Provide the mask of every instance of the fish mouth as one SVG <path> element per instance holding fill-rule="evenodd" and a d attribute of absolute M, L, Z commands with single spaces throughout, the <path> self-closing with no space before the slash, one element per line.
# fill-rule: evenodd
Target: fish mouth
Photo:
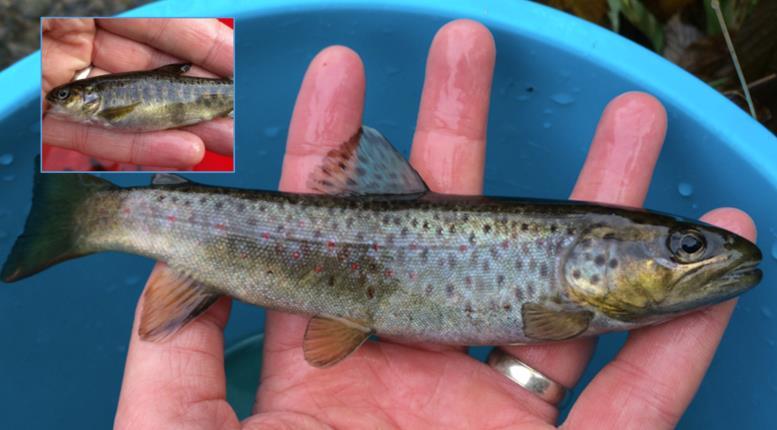
<path fill-rule="evenodd" d="M 720 277 L 716 283 L 718 287 L 729 287 L 733 285 L 739 286 L 744 288 L 737 288 L 739 293 L 748 290 L 760 282 L 764 273 L 757 266 L 759 262 L 757 261 L 745 263 L 733 270 Z"/>

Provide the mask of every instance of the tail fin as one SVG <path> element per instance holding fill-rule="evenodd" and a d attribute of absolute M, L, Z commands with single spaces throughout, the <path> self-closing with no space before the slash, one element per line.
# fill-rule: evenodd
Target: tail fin
<path fill-rule="evenodd" d="M 31 210 L 26 222 L 23 233 L 18 237 L 2 269 L 0 276 L 4 282 L 12 282 L 32 275 L 62 261 L 91 253 L 91 250 L 81 249 L 77 244 L 78 234 L 75 223 L 78 209 L 85 200 L 95 192 L 112 188 L 113 184 L 103 179 L 87 174 L 42 174 L 36 170 L 34 181 Z M 40 164 L 36 161 L 36 169 Z"/>

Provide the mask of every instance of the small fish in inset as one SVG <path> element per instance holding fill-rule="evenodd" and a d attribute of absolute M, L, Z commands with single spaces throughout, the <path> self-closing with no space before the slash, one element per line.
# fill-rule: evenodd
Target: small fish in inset
<path fill-rule="evenodd" d="M 191 64 L 171 64 L 149 71 L 140 71 L 103 75 L 71 82 L 52 89 L 45 97 L 51 106 L 48 113 L 71 121 L 108 128 L 135 131 L 147 131 L 168 129 L 190 125 L 220 117 L 230 116 L 233 111 L 233 80 L 224 78 L 207 78 L 182 75 L 190 69 Z"/>

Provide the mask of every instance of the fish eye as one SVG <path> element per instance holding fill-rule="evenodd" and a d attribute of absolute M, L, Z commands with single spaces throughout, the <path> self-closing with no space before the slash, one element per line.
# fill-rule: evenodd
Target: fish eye
<path fill-rule="evenodd" d="M 65 88 L 62 88 L 57 91 L 55 95 L 57 99 L 62 100 L 64 100 L 68 98 L 70 94 L 69 90 Z"/>
<path fill-rule="evenodd" d="M 706 247 L 706 241 L 701 233 L 692 229 L 686 229 L 672 233 L 669 238 L 668 246 L 674 257 L 679 261 L 684 263 L 688 263 L 700 260 L 704 256 Z"/>

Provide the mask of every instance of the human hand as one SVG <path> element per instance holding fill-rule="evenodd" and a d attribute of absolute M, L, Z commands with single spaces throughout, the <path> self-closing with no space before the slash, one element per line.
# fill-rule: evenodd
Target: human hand
<path fill-rule="evenodd" d="M 172 63 L 191 62 L 195 64 L 188 74 L 207 77 L 233 76 L 233 44 L 232 29 L 216 20 L 190 19 L 73 19 L 46 18 L 42 25 L 42 101 L 50 89 L 71 81 L 78 71 L 93 65 L 90 76 L 138 70 L 148 70 Z M 231 155 L 233 148 L 233 119 L 222 118 L 179 129 L 139 133 L 121 132 L 67 121 L 44 114 L 42 130 L 44 144 L 77 151 L 93 157 L 131 164 L 187 169 L 202 161 L 206 148 L 223 155 Z"/>
<path fill-rule="evenodd" d="M 484 364 L 468 356 L 464 348 L 435 345 L 407 345 L 388 342 L 368 342 L 343 362 L 325 370 L 310 367 L 304 359 L 302 341 L 308 317 L 268 311 L 262 374 L 254 415 L 242 422 L 242 428 L 477 428 L 552 427 L 559 411 Z M 581 428 L 621 428 L 632 422 L 644 428 L 672 428 L 688 405 L 712 357 L 735 303 L 730 301 L 658 326 L 633 331 L 619 356 L 605 367 L 582 393 L 565 424 Z M 412 163 L 434 191 L 461 194 L 480 193 L 482 186 L 488 104 L 495 53 L 493 38 L 482 25 L 466 20 L 449 23 L 438 32 L 430 50 L 425 83 L 411 157 Z M 229 300 L 223 299 L 165 343 L 141 342 L 133 329 L 116 421 L 116 428 L 237 428 L 241 426 L 226 400 L 223 360 L 223 329 L 229 314 Z M 281 185 L 284 191 L 305 192 L 308 173 L 317 166 L 324 155 L 352 135 L 361 123 L 365 83 L 362 63 L 356 54 L 344 47 L 330 47 L 318 54 L 309 67 L 299 94 L 290 127 Z M 666 116 L 660 103 L 646 94 L 628 93 L 613 100 L 604 112 L 588 156 L 573 193 L 572 198 L 634 206 L 642 205 L 665 134 Z M 590 358 L 595 342 L 589 339 L 542 345 L 504 348 L 523 361 L 566 386 L 574 386 Z M 718 209 L 703 218 L 754 240 L 755 230 L 749 217 L 736 209 Z"/>

